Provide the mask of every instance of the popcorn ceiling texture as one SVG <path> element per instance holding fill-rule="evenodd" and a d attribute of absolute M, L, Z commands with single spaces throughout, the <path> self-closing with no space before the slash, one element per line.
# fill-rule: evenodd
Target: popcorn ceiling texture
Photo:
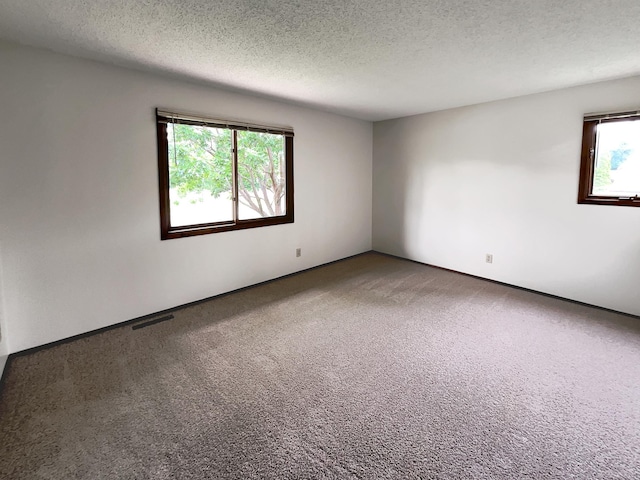
<path fill-rule="evenodd" d="M 640 74 L 640 2 L 633 0 L 414 0 L 397 2 L 362 0 L 106 0 L 0 0 L 0 38 L 132 67 L 177 74 L 221 86 L 284 99 L 371 120 L 386 119 L 631 75 Z"/>

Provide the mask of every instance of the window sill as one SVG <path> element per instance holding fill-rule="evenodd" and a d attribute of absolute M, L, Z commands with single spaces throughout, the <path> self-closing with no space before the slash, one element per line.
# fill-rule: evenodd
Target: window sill
<path fill-rule="evenodd" d="M 212 224 L 207 224 L 194 226 L 174 227 L 169 228 L 167 232 L 161 235 L 162 240 L 217 233 L 254 228 L 284 224 L 294 223 L 293 215 L 283 216 L 265 218 L 248 220 L 239 220 L 234 223 Z"/>
<path fill-rule="evenodd" d="M 579 204 L 585 204 L 608 205 L 623 206 L 640 207 L 640 199 L 608 197 L 598 196 L 590 196 L 585 198 L 579 198 L 578 201 Z"/>

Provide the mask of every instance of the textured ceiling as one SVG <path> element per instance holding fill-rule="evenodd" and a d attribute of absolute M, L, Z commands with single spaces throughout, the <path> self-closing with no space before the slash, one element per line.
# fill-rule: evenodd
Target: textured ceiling
<path fill-rule="evenodd" d="M 640 74 L 640 0 L 372 0 L 0 0 L 0 38 L 127 66 L 184 76 L 217 85 L 313 106 L 369 120 L 379 120 L 454 107 L 620 77 Z"/>

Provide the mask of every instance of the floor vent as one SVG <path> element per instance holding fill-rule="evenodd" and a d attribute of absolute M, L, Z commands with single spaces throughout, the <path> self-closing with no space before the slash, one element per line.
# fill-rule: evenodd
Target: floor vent
<path fill-rule="evenodd" d="M 132 326 L 132 330 L 135 330 L 150 326 L 161 322 L 173 319 L 174 317 L 173 315 L 169 315 L 167 316 L 166 316 L 151 320 L 147 322 L 139 324 Z"/>

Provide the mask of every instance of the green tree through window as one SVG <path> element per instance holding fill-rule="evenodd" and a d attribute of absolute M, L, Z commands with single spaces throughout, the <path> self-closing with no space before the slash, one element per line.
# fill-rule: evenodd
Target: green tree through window
<path fill-rule="evenodd" d="M 293 143 L 292 132 L 281 132 L 240 125 L 236 128 L 196 122 L 158 114 L 158 127 L 159 165 L 161 181 L 161 219 L 164 238 L 222 231 L 281 223 L 291 223 L 293 219 L 293 188 L 292 169 Z"/>

